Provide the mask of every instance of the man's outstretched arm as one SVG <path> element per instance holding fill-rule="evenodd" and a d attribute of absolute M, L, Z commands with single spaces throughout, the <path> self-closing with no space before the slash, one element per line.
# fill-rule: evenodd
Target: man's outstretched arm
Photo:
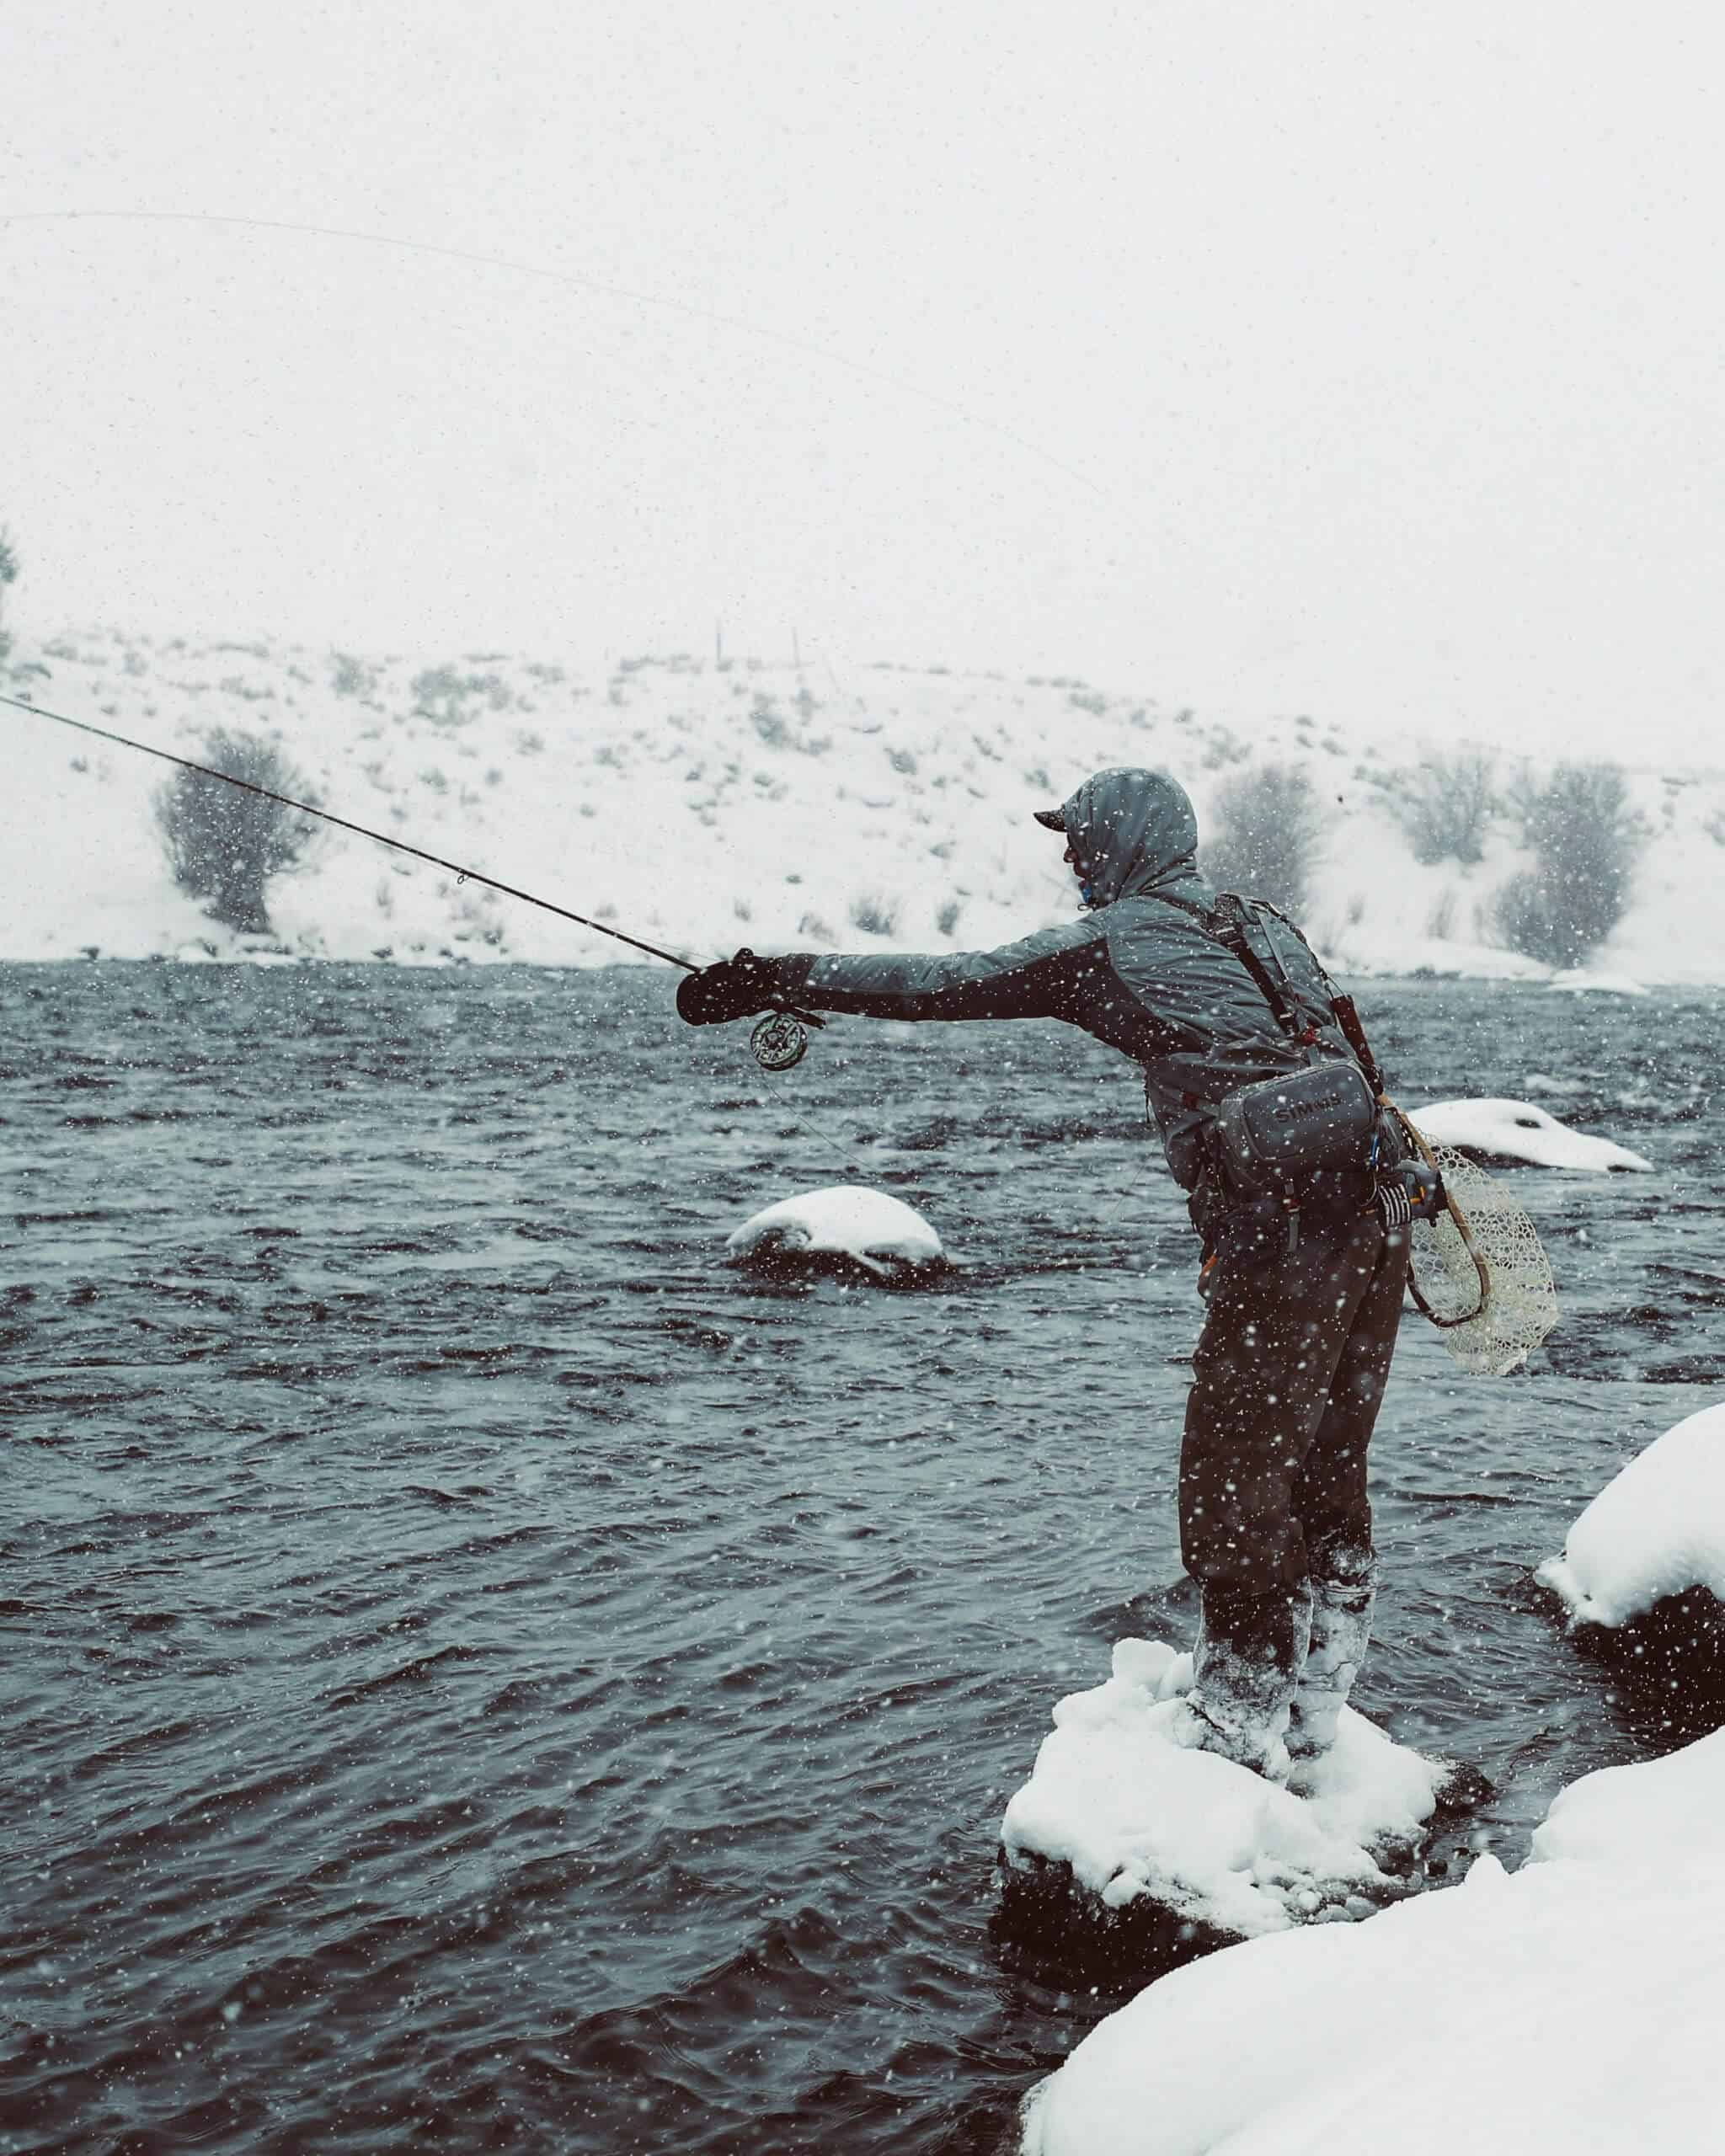
<path fill-rule="evenodd" d="M 993 950 L 931 954 L 791 954 L 764 959 L 746 953 L 690 976 L 678 990 L 678 1011 L 692 1023 L 722 1022 L 777 1004 L 900 1021 L 1061 1017 L 1078 1023 L 1110 973 L 1105 928 L 1098 920 L 1081 919 Z"/>
<path fill-rule="evenodd" d="M 832 954 L 812 958 L 798 994 L 813 1008 L 887 1019 L 955 1021 L 1021 1018 L 1073 1018 L 1110 971 L 1105 928 L 1097 919 L 1081 919 L 992 950 L 939 953 Z"/>

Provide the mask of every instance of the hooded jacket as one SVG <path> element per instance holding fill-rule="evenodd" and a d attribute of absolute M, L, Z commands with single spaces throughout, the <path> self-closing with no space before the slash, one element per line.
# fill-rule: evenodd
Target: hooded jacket
<path fill-rule="evenodd" d="M 1302 1067 L 1312 1054 L 1352 1056 L 1331 1012 L 1331 985 L 1302 937 L 1277 914 L 1258 914 L 1247 923 L 1247 941 L 1313 1036 L 1311 1049 L 1289 1038 L 1244 963 L 1205 928 L 1219 895 L 1196 868 L 1197 824 L 1190 800 L 1178 782 L 1160 771 L 1117 768 L 1090 777 L 1063 803 L 1061 816 L 1088 910 L 1076 921 L 994 950 L 937 954 L 838 955 L 814 958 L 793 994 L 814 1009 L 900 1020 L 1056 1019 L 1079 1027 L 1137 1061 L 1144 1070 L 1147 1102 L 1175 1179 L 1189 1192 L 1198 1189 L 1205 1171 L 1205 1130 L 1216 1102 L 1238 1086 Z"/>

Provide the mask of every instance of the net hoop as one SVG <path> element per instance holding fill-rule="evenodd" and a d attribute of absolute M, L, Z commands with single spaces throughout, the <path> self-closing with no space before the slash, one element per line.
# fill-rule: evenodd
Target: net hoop
<path fill-rule="evenodd" d="M 1439 1177 L 1445 1209 L 1474 1266 L 1478 1283 L 1478 1297 L 1472 1310 L 1450 1315 L 1440 1315 L 1426 1299 L 1410 1266 L 1407 1284 L 1410 1294 L 1421 1315 L 1440 1331 L 1474 1322 L 1483 1315 L 1491 1294 L 1491 1277 L 1477 1246 L 1465 1210 L 1457 1203 L 1430 1145 L 1400 1108 L 1390 1104 L 1406 1138 Z"/>
<path fill-rule="evenodd" d="M 1448 1354 L 1461 1369 L 1472 1374 L 1503 1375 L 1523 1364 L 1557 1322 L 1557 1299 L 1551 1268 L 1531 1218 L 1506 1187 L 1465 1155 L 1449 1146 L 1430 1144 L 1402 1111 L 1391 1108 L 1409 1143 L 1441 1179 L 1445 1203 L 1433 1219 L 1415 1217 L 1409 1228 L 1408 1288 L 1415 1305 L 1438 1330 Z"/>

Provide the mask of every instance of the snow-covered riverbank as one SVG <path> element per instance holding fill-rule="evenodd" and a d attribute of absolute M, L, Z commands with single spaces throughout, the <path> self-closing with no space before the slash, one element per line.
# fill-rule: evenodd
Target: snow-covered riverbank
<path fill-rule="evenodd" d="M 1530 1862 L 1512 1876 L 1493 1854 L 1477 1855 L 1460 1888 L 1431 1890 L 1353 1924 L 1289 1924 L 1284 1907 L 1231 1929 L 1257 1935 L 1158 1980 L 1101 2024 L 1026 2103 L 1023 2156 L 1363 2156 L 1391 2146 L 1416 2156 L 1468 2148 L 1563 2156 L 1577 2149 L 1699 2151 L 1720 2146 L 1725 2119 L 1713 2057 L 1725 1998 L 1725 1850 L 1717 1823 L 1725 1800 L 1725 1729 L 1715 1729 L 1666 1757 L 1586 1774 L 1557 1796 L 1533 1838 Z M 1611 1630 L 1685 1591 L 1716 1600 L 1725 1577 L 1725 1531 L 1718 1503 L 1722 1409 L 1716 1406 L 1682 1420 L 1630 1463 L 1587 1508 L 1541 1576 L 1578 1623 Z M 1717 1624 L 1671 1640 L 1658 1676 L 1674 1694 L 1705 1694 L 1717 1673 Z M 1237 1903 L 1258 1889 L 1236 1855 L 1208 1891 L 1230 1886 Z"/>
<path fill-rule="evenodd" d="M 1520 861 L 1509 821 L 1498 819 L 1481 864 L 1415 864 L 1389 806 L 1393 772 L 1418 763 L 1423 744 L 1345 736 L 1321 721 L 1285 714 L 1220 718 L 1065 678 L 1020 680 L 886 666 L 666 657 L 619 659 L 598 672 L 506 655 L 349 657 L 265 644 L 195 646 L 98 632 L 36 643 L 21 633 L 0 687 L 61 712 L 194 756 L 211 728 L 243 728 L 275 737 L 334 811 L 699 958 L 736 947 L 939 948 L 989 945 L 1071 915 L 1071 886 L 1055 845 L 1028 819 L 1092 769 L 1120 763 L 1162 764 L 1187 782 L 1203 814 L 1230 774 L 1272 760 L 1304 765 L 1329 821 L 1306 919 L 1335 965 L 1358 973 L 1439 972 L 1543 980 L 1547 970 L 1489 942 L 1489 899 Z M 0 958 L 232 954 L 241 947 L 173 887 L 150 814 L 163 766 L 7 708 L 8 785 L 0 798 Z M 303 870 L 278 880 L 271 900 L 280 946 L 299 954 L 423 963 L 467 958 L 588 965 L 633 955 L 592 933 L 326 827 Z M 1632 784 L 1651 834 L 1631 912 L 1589 978 L 1605 983 L 1725 981 L 1725 916 L 1698 900 L 1725 869 L 1725 773 L 1635 771 Z"/>
<path fill-rule="evenodd" d="M 1458 2148 L 1567 2156 L 1576 2150 L 1697 2152 L 1721 2145 L 1725 2115 L 1715 2063 L 1717 2026 L 1725 2007 L 1725 1871 L 1716 1823 L 1725 1797 L 1725 1730 L 1664 1758 L 1588 1775 L 1560 1795 L 1535 1838 L 1532 1861 L 1512 1876 L 1489 1854 L 1478 1856 L 1460 1888 L 1424 1894 L 1358 1924 L 1315 1926 L 1257 1938 L 1169 1975 L 1102 2024 L 1029 2100 L 1023 2156 L 1450 2156 Z"/>

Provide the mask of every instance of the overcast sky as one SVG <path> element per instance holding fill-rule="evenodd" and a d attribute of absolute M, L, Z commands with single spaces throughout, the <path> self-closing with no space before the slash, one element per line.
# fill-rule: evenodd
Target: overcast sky
<path fill-rule="evenodd" d="M 631 5 L 197 0 L 0 0 L 0 505 L 25 563 L 13 622 L 284 637 L 374 650 L 629 653 L 708 648 L 718 619 L 732 649 L 831 654 L 1065 674 L 1231 712 L 1288 710 L 1505 743 L 1717 759 L 1725 680 L 1725 120 L 1716 8 L 1574 0 L 1178 0 L 1178 4 L 631 0 Z"/>

